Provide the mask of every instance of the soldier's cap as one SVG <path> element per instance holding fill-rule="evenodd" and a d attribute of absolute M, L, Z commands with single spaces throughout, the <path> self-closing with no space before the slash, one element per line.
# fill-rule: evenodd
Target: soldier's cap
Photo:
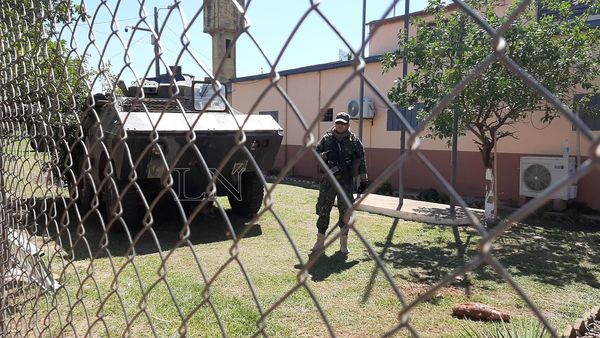
<path fill-rule="evenodd" d="M 335 122 L 335 123 L 339 123 L 348 124 L 350 120 L 350 116 L 345 112 L 340 112 L 336 115 Z"/>

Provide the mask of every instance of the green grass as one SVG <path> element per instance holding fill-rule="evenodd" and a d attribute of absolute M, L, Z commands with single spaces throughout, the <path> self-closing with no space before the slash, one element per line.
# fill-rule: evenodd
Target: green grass
<path fill-rule="evenodd" d="M 7 197 L 13 199 L 21 199 L 33 197 L 38 198 L 53 198 L 63 194 L 68 195 L 67 190 L 54 184 L 59 181 L 60 174 L 60 168 L 51 163 L 56 160 L 57 153 L 34 151 L 31 147 L 31 140 L 26 138 L 16 139 L 11 142 L 7 142 L 2 148 L 4 175 L 3 179 L 4 187 L 7 193 Z"/>
<path fill-rule="evenodd" d="M 186 240 L 180 241 L 179 221 L 168 204 L 155 212 L 157 243 L 152 236 L 144 235 L 136 245 L 137 255 L 131 259 L 124 255 L 129 244 L 124 235 L 111 232 L 107 249 L 99 249 L 100 235 L 93 221 L 86 222 L 86 239 L 56 255 L 53 241 L 49 241 L 44 247 L 55 275 L 60 276 L 64 288 L 56 294 L 42 294 L 40 303 L 27 302 L 18 317 L 26 319 L 25 326 L 38 323 L 33 333 L 37 334 L 73 336 L 86 334 L 89 326 L 91 336 L 120 336 L 125 333 L 135 337 L 149 337 L 154 330 L 160 337 L 170 337 L 185 333 L 189 336 L 220 336 L 223 328 L 228 336 L 238 337 L 256 334 L 260 313 L 251 292 L 253 288 L 263 313 L 279 302 L 265 319 L 265 333 L 275 337 L 328 336 L 326 325 L 307 289 L 301 287 L 284 300 L 284 295 L 298 285 L 299 261 L 276 218 L 271 213 L 265 213 L 238 246 L 238 255 L 232 259 L 232 242 L 221 217 L 202 216 L 192 223 L 191 236 Z M 557 219 L 539 219 L 535 222 L 518 224 L 494 242 L 493 253 L 559 333 L 593 307 L 600 305 L 600 260 L 599 256 L 600 234 L 591 226 L 561 224 Z M 382 272 L 374 273 L 376 264 L 356 235 L 350 234 L 350 247 L 352 251 L 346 259 L 336 254 L 337 242 L 333 244 L 308 272 L 307 286 L 320 304 L 336 334 L 345 337 L 379 336 L 396 326 L 402 305 Z M 357 228 L 380 257 L 408 303 L 415 299 L 444 277 L 477 255 L 479 235 L 471 228 L 459 228 L 460 243 L 456 241 L 452 228 L 400 221 L 395 224 L 392 218 L 358 212 Z M 411 326 L 423 337 L 459 337 L 467 324 L 451 316 L 453 305 L 469 301 L 482 302 L 508 311 L 518 322 L 532 320 L 533 314 L 511 286 L 491 266 L 483 265 L 458 280 L 436 291 L 430 299 L 415 306 L 409 313 Z M 316 233 L 314 207 L 318 191 L 281 184 L 274 193 L 274 210 L 282 221 L 305 262 Z M 238 234 L 246 228 L 242 220 L 232 216 L 232 222 Z M 491 324 L 481 323 L 471 325 L 492 329 Z M 397 336 L 411 336 L 407 330 L 400 330 Z M 76 256 L 72 263 L 64 259 L 69 254 Z M 90 259 L 86 245 L 97 258 Z M 72 242 L 78 238 L 71 226 Z M 225 200 L 219 198 L 219 202 L 228 208 Z M 70 243 L 63 233 L 63 243 Z M 206 280 L 215 279 L 208 287 Z"/>

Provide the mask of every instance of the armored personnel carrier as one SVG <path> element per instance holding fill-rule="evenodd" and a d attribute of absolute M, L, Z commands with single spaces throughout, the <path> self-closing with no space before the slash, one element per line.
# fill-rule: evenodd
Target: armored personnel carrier
<path fill-rule="evenodd" d="M 126 87 L 120 82 L 124 96 L 96 94 L 90 101 L 90 108 L 80 117 L 84 137 L 72 147 L 73 161 L 72 195 L 77 198 L 80 209 L 103 206 L 110 216 L 121 215 L 129 227 L 140 225 L 148 206 L 158 199 L 169 195 L 185 204 L 210 205 L 214 196 L 227 196 L 233 212 L 245 216 L 251 216 L 259 211 L 264 195 L 264 187 L 259 176 L 260 171 L 266 172 L 272 168 L 282 139 L 282 127 L 269 115 L 248 115 L 234 110 L 226 100 L 224 87 L 218 88 L 213 81 L 195 81 L 193 76 L 181 73 L 179 68 L 173 68 L 173 74 L 146 79 L 141 86 Z"/>

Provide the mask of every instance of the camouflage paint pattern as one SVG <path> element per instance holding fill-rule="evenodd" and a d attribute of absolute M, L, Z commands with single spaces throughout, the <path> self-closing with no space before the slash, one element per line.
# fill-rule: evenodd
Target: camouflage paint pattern
<path fill-rule="evenodd" d="M 349 200 L 354 203 L 353 193 L 355 189 L 354 184 L 354 178 L 359 175 L 361 181 L 367 181 L 366 165 L 364 155 L 364 149 L 362 143 L 353 133 L 348 131 L 346 135 L 340 139 L 336 139 L 334 135 L 334 127 L 324 135 L 317 145 L 316 149 L 328 166 L 341 186 Z M 343 216 L 347 209 L 345 204 L 335 191 L 334 186 L 328 177 L 324 175 L 320 182 L 319 195 L 316 206 L 316 213 L 319 217 L 317 221 L 317 228 L 320 233 L 325 233 L 330 223 L 330 214 L 334 204 L 335 198 L 338 197 L 338 205 L 339 215 L 338 226 L 344 227 Z"/>

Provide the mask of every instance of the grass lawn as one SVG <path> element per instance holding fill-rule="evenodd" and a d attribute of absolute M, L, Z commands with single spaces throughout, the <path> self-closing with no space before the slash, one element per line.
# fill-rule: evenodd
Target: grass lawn
<path fill-rule="evenodd" d="M 33 150 L 31 144 L 31 140 L 20 138 L 2 145 L 3 165 L 3 180 L 4 188 L 9 198 L 33 197 L 36 198 L 47 198 L 68 193 L 65 189 L 56 185 L 57 178 L 61 176 L 60 169 L 51 163 L 57 158 L 57 153 L 51 154 L 47 152 L 38 152 Z"/>
<path fill-rule="evenodd" d="M 64 232 L 60 237 L 65 247 L 55 252 L 54 240 L 43 246 L 52 269 L 64 287 L 56 294 L 40 294 L 39 301 L 28 301 L 9 326 L 33 327 L 32 335 L 61 336 L 148 336 L 173 337 L 184 333 L 190 336 L 248 336 L 256 333 L 262 324 L 267 335 L 277 337 L 328 336 L 328 328 L 316 304 L 316 300 L 336 335 L 346 337 L 380 336 L 394 327 L 403 306 L 383 273 L 374 273 L 377 265 L 357 236 L 351 232 L 350 243 L 351 252 L 347 258 L 335 253 L 338 243 L 333 244 L 307 273 L 306 287 L 299 286 L 300 261 L 294 250 L 296 246 L 304 263 L 316 233 L 314 207 L 318 191 L 289 185 L 279 185 L 273 197 L 275 216 L 266 212 L 250 230 L 235 249 L 222 215 L 202 216 L 192 222 L 190 238 L 180 239 L 181 221 L 169 204 L 155 211 L 155 233 L 145 234 L 135 243 L 136 256 L 127 256 L 129 241 L 124 234 L 110 233 L 108 243 L 102 248 L 97 222 L 87 220 L 84 238 L 78 235 L 83 230 L 70 225 L 71 240 Z M 559 333 L 593 307 L 600 305 L 600 234 L 598 228 L 555 218 L 538 218 L 528 224 L 520 223 L 495 241 L 493 253 Z M 380 256 L 389 274 L 407 302 L 411 302 L 448 274 L 477 255 L 479 234 L 467 226 L 458 229 L 459 243 L 451 227 L 399 221 L 383 216 L 357 212 L 357 227 L 369 244 Z M 468 301 L 482 302 L 509 312 L 517 323 L 534 317 L 527 304 L 507 282 L 489 266 L 484 265 L 435 292 L 433 297 L 415 306 L 409 313 L 411 326 L 423 337 L 458 337 L 466 325 L 478 326 L 489 325 L 481 322 L 468 324 L 451 316 L 452 306 Z M 238 234 L 247 229 L 242 219 L 231 217 L 232 226 Z M 412 336 L 408 330 L 401 329 L 396 336 Z M 258 323 L 261 313 L 268 313 L 263 323 Z M 220 199 L 219 203 L 228 208 L 227 201 Z"/>

